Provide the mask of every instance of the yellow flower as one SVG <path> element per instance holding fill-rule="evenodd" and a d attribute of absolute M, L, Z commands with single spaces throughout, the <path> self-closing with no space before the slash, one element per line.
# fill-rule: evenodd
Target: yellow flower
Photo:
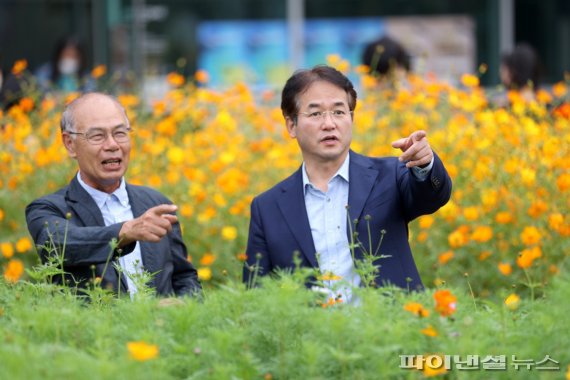
<path fill-rule="evenodd" d="M 553 213 L 548 216 L 548 224 L 551 229 L 558 231 L 562 226 L 564 222 L 564 216 L 560 213 Z"/>
<path fill-rule="evenodd" d="M 0 220 L 1 222 L 4 218 L 5 214 L 3 210 L 1 208 L 0 211 Z"/>
<path fill-rule="evenodd" d="M 498 266 L 499 271 L 503 274 L 503 275 L 508 276 L 512 273 L 512 268 L 511 264 L 507 263 L 499 263 Z"/>
<path fill-rule="evenodd" d="M 513 293 L 506 298 L 504 302 L 507 308 L 511 310 L 516 310 L 519 306 L 520 302 L 520 298 L 517 294 Z"/>
<path fill-rule="evenodd" d="M 105 75 L 107 71 L 106 66 L 102 64 L 93 68 L 91 72 L 91 76 L 95 79 L 97 79 Z"/>
<path fill-rule="evenodd" d="M 139 361 L 145 361 L 157 358 L 159 354 L 159 347 L 156 345 L 145 343 L 147 342 L 139 341 L 137 342 L 128 342 L 127 347 L 129 354 L 130 358 Z"/>
<path fill-rule="evenodd" d="M 202 267 L 197 269 L 198 278 L 202 281 L 209 281 L 212 277 L 212 272 L 211 268 L 207 267 Z"/>
<path fill-rule="evenodd" d="M 477 220 L 479 216 L 479 213 L 477 207 L 472 206 L 464 209 L 463 214 L 463 215 L 467 220 L 472 221 Z"/>
<path fill-rule="evenodd" d="M 428 310 L 424 308 L 422 304 L 415 302 L 410 302 L 405 305 L 404 306 L 404 310 L 411 312 L 411 313 L 416 315 L 419 317 L 428 317 L 430 313 L 429 312 Z"/>
<path fill-rule="evenodd" d="M 525 227 L 523 231 L 520 235 L 521 240 L 524 244 L 528 246 L 536 244 L 541 240 L 541 234 L 537 228 L 533 226 L 528 226 L 530 227 Z"/>
<path fill-rule="evenodd" d="M 566 380 L 570 380 L 570 365 L 569 363 L 566 374 L 565 376 Z"/>
<path fill-rule="evenodd" d="M 24 253 L 32 249 L 33 245 L 30 239 L 26 237 L 24 237 L 19 239 L 16 243 L 16 251 L 19 253 Z"/>
<path fill-rule="evenodd" d="M 17 259 L 13 259 L 8 262 L 5 270 L 4 275 L 5 280 L 10 283 L 16 283 L 21 277 L 24 272 L 24 266 L 21 260 Z"/>
<path fill-rule="evenodd" d="M 427 326 L 427 327 L 421 330 L 421 333 L 427 336 L 432 337 L 436 337 L 438 334 L 437 330 L 430 325 Z"/>
<path fill-rule="evenodd" d="M 425 229 L 430 228 L 434 222 L 434 217 L 431 215 L 426 215 L 419 218 L 419 220 L 420 228 Z"/>
<path fill-rule="evenodd" d="M 445 367 L 445 357 L 440 354 L 434 354 L 432 355 L 426 355 L 424 359 L 425 361 L 423 367 L 423 373 L 425 377 L 432 377 L 447 373 L 447 369 Z"/>
<path fill-rule="evenodd" d="M 342 279 L 342 277 L 335 274 L 329 271 L 326 272 L 318 277 L 319 280 L 324 281 L 336 281 Z"/>
<path fill-rule="evenodd" d="M 461 78 L 461 81 L 463 85 L 469 88 L 479 87 L 479 79 L 477 76 L 470 74 L 463 74 Z"/>
<path fill-rule="evenodd" d="M 3 242 L 1 243 L 0 244 L 0 252 L 1 250 L 3 256 L 8 259 L 11 258 L 14 254 L 14 248 L 11 242 Z"/>
<path fill-rule="evenodd" d="M 167 154 L 168 160 L 173 164 L 181 164 L 184 160 L 185 157 L 184 150 L 179 147 L 172 147 L 168 150 Z"/>
<path fill-rule="evenodd" d="M 222 229 L 221 234 L 223 239 L 228 241 L 235 240 L 237 236 L 237 228 L 236 228 L 232 226 L 224 226 Z"/>

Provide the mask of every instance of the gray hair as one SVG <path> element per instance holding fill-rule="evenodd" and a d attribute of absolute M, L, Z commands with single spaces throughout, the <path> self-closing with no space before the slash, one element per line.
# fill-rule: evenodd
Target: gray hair
<path fill-rule="evenodd" d="M 119 108 L 124 116 L 126 128 L 130 128 L 130 124 L 125 109 L 119 101 L 113 96 L 104 93 L 96 92 L 89 92 L 81 95 L 77 98 L 67 104 L 62 114 L 61 120 L 60 124 L 61 132 L 76 132 L 75 117 L 74 113 L 77 107 L 90 98 L 94 96 L 102 96 L 114 102 Z"/>

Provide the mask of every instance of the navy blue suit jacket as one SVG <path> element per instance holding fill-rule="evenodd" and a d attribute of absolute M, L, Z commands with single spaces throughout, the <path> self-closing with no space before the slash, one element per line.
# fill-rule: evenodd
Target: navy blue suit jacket
<path fill-rule="evenodd" d="M 439 157 L 434 152 L 434 165 L 427 180 L 418 181 L 407 167 L 395 157 L 371 158 L 350 151 L 349 180 L 349 196 L 348 203 L 351 223 L 358 219 L 356 230 L 365 250 L 373 253 L 380 242 L 381 230 L 386 231 L 378 254 L 391 256 L 374 261 L 380 268 L 375 281 L 378 286 L 389 284 L 411 289 L 419 289 L 423 287 L 408 241 L 408 223 L 419 216 L 435 212 L 449 200 L 452 186 L 451 181 Z M 263 276 L 277 269 L 294 270 L 294 252 L 298 251 L 302 266 L 317 268 L 318 264 L 305 204 L 301 168 L 292 175 L 266 192 L 256 197 L 251 204 L 251 217 L 247 247 L 247 260 L 243 273 L 244 282 L 250 283 L 251 267 L 257 264 L 259 268 L 258 276 Z M 372 251 L 369 247 L 367 224 L 365 218 L 368 214 L 372 238 Z M 362 259 L 362 248 L 356 248 L 355 259 Z M 346 232 L 350 236 L 350 227 Z"/>
<path fill-rule="evenodd" d="M 94 277 L 101 277 L 103 287 L 111 287 L 116 291 L 121 287 L 123 294 L 127 288 L 125 274 L 119 276 L 113 265 L 112 260 L 131 252 L 135 246 L 135 242 L 114 251 L 110 262 L 105 271 L 105 264 L 111 251 L 109 243 L 114 238 L 118 238 L 123 222 L 105 226 L 102 214 L 94 200 L 81 186 L 75 176 L 68 186 L 54 193 L 33 201 L 26 209 L 26 218 L 29 231 L 38 248 L 38 252 L 43 262 L 47 261 L 49 252 L 44 247 L 51 239 L 57 247 L 62 247 L 65 236 L 64 269 L 72 285 L 76 283 L 81 287 Z M 182 239 L 179 223 L 175 223 L 171 232 L 157 242 L 139 242 L 144 270 L 153 273 L 157 272 L 150 285 L 160 295 L 188 295 L 202 291 L 195 268 L 188 262 L 186 247 Z M 126 188 L 134 218 L 139 217 L 148 209 L 161 204 L 171 204 L 170 200 L 158 192 L 146 187 L 126 184 Z M 71 219 L 65 219 L 69 212 Z M 61 282 L 61 278 L 56 278 L 55 281 Z"/>

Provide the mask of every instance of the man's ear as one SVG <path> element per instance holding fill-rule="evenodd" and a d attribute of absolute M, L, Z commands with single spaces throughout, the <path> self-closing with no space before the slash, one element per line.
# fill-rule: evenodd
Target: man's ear
<path fill-rule="evenodd" d="M 70 135 L 66 133 L 62 134 L 62 141 L 68 153 L 71 158 L 76 158 L 77 154 L 76 155 L 76 150 L 74 138 Z"/>
<path fill-rule="evenodd" d="M 296 129 L 297 125 L 295 120 L 290 117 L 285 117 L 286 125 L 290 138 L 296 138 Z"/>

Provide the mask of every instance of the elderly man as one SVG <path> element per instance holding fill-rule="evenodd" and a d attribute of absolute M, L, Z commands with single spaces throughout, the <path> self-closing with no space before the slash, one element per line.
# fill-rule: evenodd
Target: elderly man
<path fill-rule="evenodd" d="M 78 162 L 79 170 L 67 187 L 34 201 L 25 209 L 28 228 L 37 246 L 42 261 L 47 261 L 49 255 L 55 252 L 63 252 L 65 277 L 65 283 L 82 287 L 99 277 L 103 287 L 133 294 L 137 291 L 135 278 L 144 270 L 154 275 L 149 285 L 161 296 L 181 295 L 191 295 L 202 291 L 196 271 L 187 259 L 187 253 L 175 212 L 178 208 L 159 192 L 146 187 L 130 185 L 125 182 L 124 175 L 128 166 L 131 146 L 129 122 L 124 109 L 115 98 L 101 93 L 89 93 L 81 96 L 69 104 L 63 112 L 61 123 L 62 140 L 70 156 Z M 111 252 L 111 239 L 117 239 L 119 245 Z M 120 266 L 113 266 L 115 260 Z"/>
<path fill-rule="evenodd" d="M 434 212 L 449 200 L 452 184 L 443 164 L 428 143 L 426 131 L 418 131 L 391 144 L 404 152 L 400 157 L 376 158 L 363 156 L 350 150 L 357 95 L 350 80 L 332 67 L 318 66 L 310 70 L 298 70 L 286 83 L 282 93 L 281 107 L 289 135 L 297 140 L 304 162 L 294 174 L 253 200 L 251 207 L 251 218 L 247 250 L 247 260 L 244 270 L 244 281 L 251 284 L 256 277 L 266 275 L 276 270 L 291 270 L 295 268 L 294 253 L 299 253 L 300 266 L 318 268 L 326 285 L 332 290 L 331 296 L 341 296 L 343 301 L 351 301 L 351 288 L 362 285 L 362 279 L 358 272 L 358 262 L 378 251 L 374 264 L 380 268 L 373 278 L 375 286 L 390 284 L 411 289 L 421 289 L 422 285 L 408 242 L 408 223 L 418 216 Z M 334 283 L 338 278 L 347 285 L 336 291 Z"/>

